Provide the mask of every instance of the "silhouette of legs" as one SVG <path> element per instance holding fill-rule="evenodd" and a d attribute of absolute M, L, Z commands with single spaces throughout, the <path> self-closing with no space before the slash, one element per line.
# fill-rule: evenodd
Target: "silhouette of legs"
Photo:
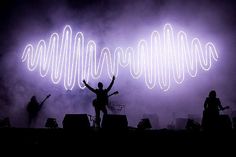
<path fill-rule="evenodd" d="M 100 128 L 100 124 L 101 120 L 100 115 L 100 111 L 102 111 L 104 115 L 107 115 L 107 110 L 105 106 L 101 108 L 95 107 L 95 111 L 96 117 L 95 122 L 96 126 Z"/>
<path fill-rule="evenodd" d="M 100 120 L 101 122 L 100 115 L 100 109 L 97 107 L 95 107 L 95 115 L 96 113 L 95 123 L 97 127 L 100 127 Z"/>
<path fill-rule="evenodd" d="M 106 107 L 104 107 L 101 109 L 104 115 L 107 115 L 107 111 Z"/>
<path fill-rule="evenodd" d="M 203 130 L 215 130 L 219 128 L 219 114 L 216 112 L 208 112 L 204 114 L 203 113 L 202 126 Z"/>
<path fill-rule="evenodd" d="M 30 128 L 34 127 L 35 124 L 37 119 L 37 114 L 29 114 L 28 123 L 28 128 Z"/>

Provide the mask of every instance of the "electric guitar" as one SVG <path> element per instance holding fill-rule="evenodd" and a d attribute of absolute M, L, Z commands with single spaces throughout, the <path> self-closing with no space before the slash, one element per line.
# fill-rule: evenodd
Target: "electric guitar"
<path fill-rule="evenodd" d="M 94 99 L 93 102 L 93 106 L 96 107 L 102 107 L 107 105 L 109 103 L 105 102 L 103 103 L 105 104 L 100 105 L 102 104 L 98 104 L 97 99 Z M 112 92 L 114 93 L 108 95 L 107 97 L 107 101 L 110 96 L 119 94 L 119 93 L 117 90 L 116 92 Z"/>
<path fill-rule="evenodd" d="M 47 95 L 45 99 L 39 104 L 33 103 L 28 104 L 27 109 L 28 112 L 33 115 L 37 114 L 38 111 L 43 107 L 44 103 L 51 95 L 49 95 L 51 94 Z"/>
<path fill-rule="evenodd" d="M 39 108 L 40 109 L 41 109 L 44 103 L 51 95 L 50 93 L 49 95 L 47 95 L 45 99 L 40 103 Z"/>
<path fill-rule="evenodd" d="M 222 111 L 226 109 L 229 109 L 231 107 L 227 106 L 225 107 L 224 107 L 221 109 Z"/>
<path fill-rule="evenodd" d="M 209 110 L 208 109 L 204 109 L 203 114 L 203 116 L 206 116 L 209 112 Z M 219 111 L 223 111 L 230 108 L 229 106 L 225 106 L 227 107 L 223 107 L 222 109 L 219 109 Z"/>

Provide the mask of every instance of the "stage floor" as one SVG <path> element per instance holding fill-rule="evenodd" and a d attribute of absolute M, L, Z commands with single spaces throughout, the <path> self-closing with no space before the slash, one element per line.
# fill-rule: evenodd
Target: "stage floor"
<path fill-rule="evenodd" d="M 0 144 L 9 145 L 27 144 L 38 145 L 77 145 L 95 147 L 99 147 L 101 143 L 107 145 L 118 145 L 127 146 L 131 145 L 144 146 L 152 145 L 154 143 L 157 145 L 161 144 L 163 146 L 193 146 L 199 143 L 203 146 L 212 145 L 216 145 L 220 142 L 229 143 L 235 143 L 236 139 L 236 130 L 227 131 L 209 132 L 196 131 L 178 130 L 180 131 L 163 129 L 161 130 L 138 130 L 133 128 L 118 130 L 91 129 L 64 129 L 60 128 L 56 129 L 40 128 L 0 128 Z"/>

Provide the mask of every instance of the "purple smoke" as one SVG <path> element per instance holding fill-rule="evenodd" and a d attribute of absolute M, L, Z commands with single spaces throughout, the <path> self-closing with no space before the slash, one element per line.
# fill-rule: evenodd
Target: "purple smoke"
<path fill-rule="evenodd" d="M 98 49 L 108 45 L 111 49 L 121 45 L 125 47 L 136 45 L 137 40 L 148 37 L 153 30 L 161 30 L 164 24 L 169 22 L 174 25 L 176 30 L 184 30 L 192 37 L 197 37 L 205 42 L 212 41 L 215 45 L 219 53 L 219 61 L 214 65 L 210 71 L 204 72 L 200 72 L 196 78 L 188 78 L 180 85 L 176 85 L 165 93 L 157 88 L 151 90 L 147 89 L 143 83 L 144 80 L 133 80 L 128 73 L 128 71 L 122 70 L 117 79 L 112 90 L 118 90 L 120 94 L 111 98 L 112 103 L 126 105 L 125 109 L 120 113 L 127 115 L 130 126 L 136 126 L 139 120 L 146 114 L 158 114 L 161 127 L 165 127 L 178 117 L 186 117 L 190 114 L 195 114 L 200 117 L 202 113 L 204 100 L 210 90 L 215 89 L 223 104 L 231 106 L 231 109 L 224 113 L 229 113 L 233 110 L 236 100 L 234 95 L 236 78 L 235 69 L 234 39 L 236 34 L 235 27 L 236 22 L 234 18 L 236 14 L 234 2 L 226 1 L 190 1 L 182 0 L 178 1 L 170 0 L 150 0 L 146 1 L 142 0 L 134 1 L 103 0 L 85 1 L 65 0 L 61 2 L 41 0 L 37 2 L 15 0 L 11 2 L 6 2 L 1 9 L 2 26 L 0 40 L 1 45 L 0 60 L 2 74 L 0 77 L 0 117 L 10 117 L 13 126 L 20 127 L 25 127 L 27 123 L 27 115 L 25 107 L 32 95 L 36 95 L 39 100 L 43 100 L 49 92 L 52 96 L 47 101 L 38 118 L 37 127 L 43 127 L 47 117 L 56 117 L 60 126 L 65 114 L 70 113 L 84 113 L 94 115 L 93 108 L 90 101 L 96 96 L 87 89 L 83 90 L 78 88 L 71 91 L 65 91 L 63 86 L 54 85 L 47 79 L 40 77 L 36 71 L 30 73 L 21 61 L 21 55 L 26 44 L 30 42 L 37 42 L 41 39 L 48 39 L 50 34 L 54 32 L 60 32 L 66 24 L 70 24 L 74 30 L 83 32 L 87 40 L 91 39 L 96 41 Z M 94 88 L 99 81 L 104 82 L 105 87 L 109 85 L 110 80 L 107 76 L 99 80 L 94 80 L 91 84 Z"/>

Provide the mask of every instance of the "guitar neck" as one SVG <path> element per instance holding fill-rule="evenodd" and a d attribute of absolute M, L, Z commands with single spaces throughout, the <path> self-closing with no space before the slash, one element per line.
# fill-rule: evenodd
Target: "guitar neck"
<path fill-rule="evenodd" d="M 227 105 L 225 108 L 224 106 L 222 110 L 230 109 L 229 108 Z"/>
<path fill-rule="evenodd" d="M 107 96 L 109 97 L 113 95 L 117 94 L 117 92 L 115 92 L 109 95 Z"/>
<path fill-rule="evenodd" d="M 48 95 L 40 104 L 41 107 L 44 103 L 49 97 Z"/>
<path fill-rule="evenodd" d="M 107 96 L 109 97 L 113 95 L 115 94 L 113 93 L 109 95 Z"/>
<path fill-rule="evenodd" d="M 39 104 L 41 105 L 45 102 L 47 98 L 46 98 Z"/>

